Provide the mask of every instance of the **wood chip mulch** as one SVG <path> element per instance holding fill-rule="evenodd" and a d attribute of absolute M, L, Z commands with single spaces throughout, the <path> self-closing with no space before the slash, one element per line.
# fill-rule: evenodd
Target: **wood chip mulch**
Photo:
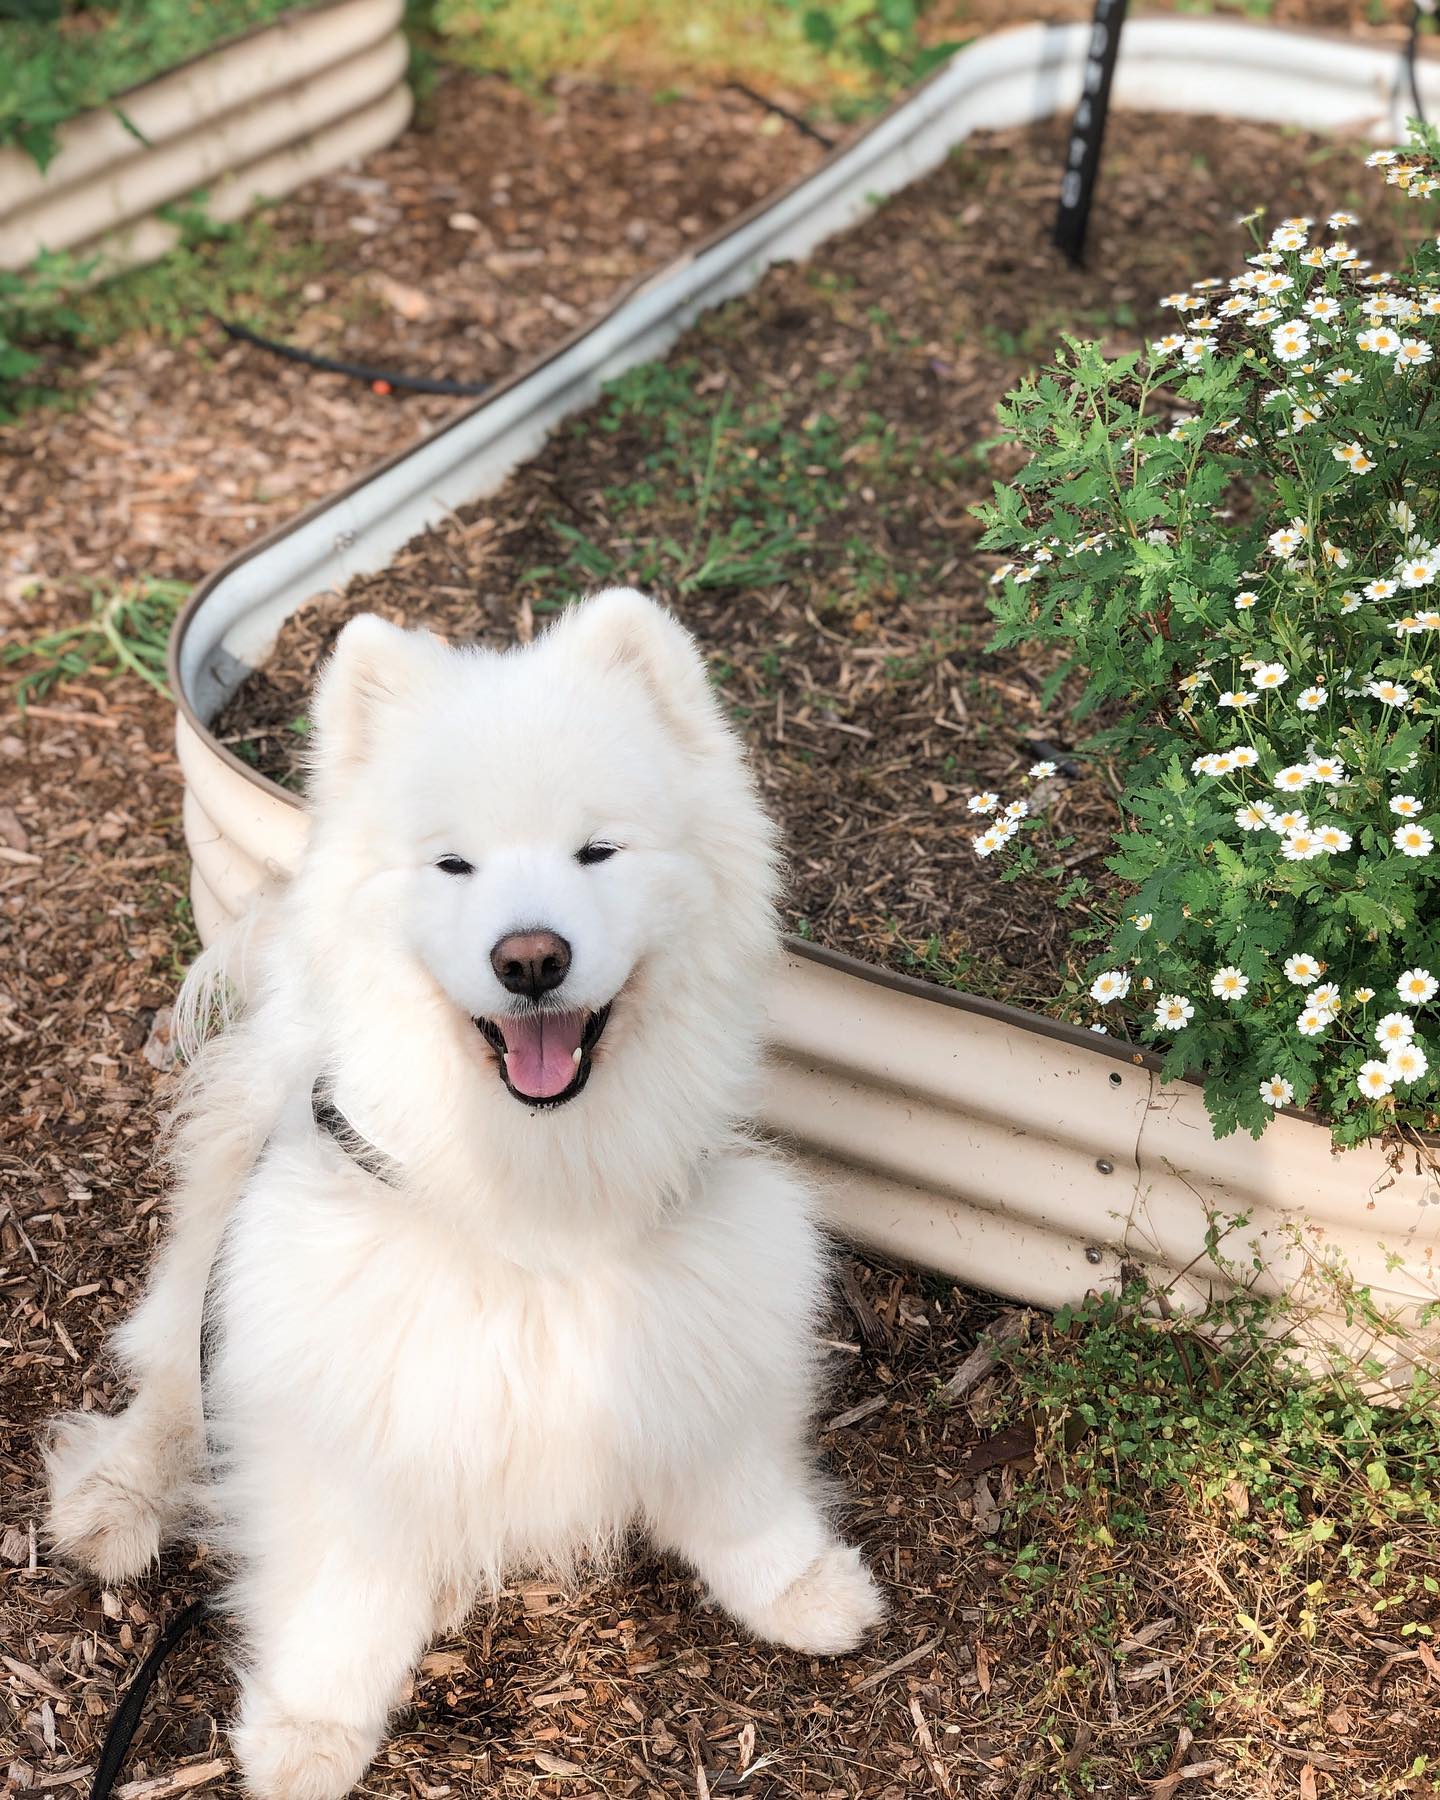
<path fill-rule="evenodd" d="M 1044 815 L 1060 847 L 1041 856 L 1100 886 L 1119 815 L 1114 771 L 1071 764 L 1036 791 L 1023 778 L 1037 758 L 1061 760 L 1087 729 L 1041 696 L 1051 666 L 1030 650 L 990 653 L 986 584 L 997 559 L 978 554 L 974 508 L 1015 465 L 996 427 L 996 404 L 1069 330 L 1122 348 L 1160 321 L 1156 298 L 1199 275 L 1229 276 L 1254 246 L 1235 220 L 1267 194 L 1275 217 L 1354 207 L 1367 222 L 1362 242 L 1383 263 L 1396 257 L 1407 219 L 1352 146 L 1270 126 L 1126 112 L 1111 120 L 1087 267 L 1070 270 L 1047 241 L 1065 135 L 1061 123 L 973 136 L 943 166 L 800 264 L 773 269 L 756 290 L 699 321 L 656 370 L 633 377 L 564 429 L 500 491 L 418 537 L 384 570 L 314 599 L 285 625 L 271 659 L 242 685 L 214 723 L 218 735 L 275 778 L 298 781 L 305 709 L 315 672 L 345 618 L 366 608 L 461 639 L 505 645 L 577 591 L 628 580 L 665 598 L 702 639 L 719 689 L 744 733 L 792 860 L 787 915 L 792 930 L 895 968 L 1052 1010 L 1092 902 L 1061 909 L 1041 882 L 1004 883 L 974 856 L 969 796 L 989 788 Z"/>
<path fill-rule="evenodd" d="M 1320 1732 L 1309 1706 L 1209 1717 L 1206 1660 L 1175 1599 L 1194 1583 L 1176 1539 L 1137 1567 L 1131 1648 L 1082 1660 L 1110 1710 L 1102 1734 L 1037 1708 L 1037 1697 L 1072 1659 L 1038 1612 L 1020 1621 L 994 1534 L 1026 1460 L 1025 1434 L 998 1430 L 999 1382 L 983 1375 L 948 1405 L 935 1392 L 966 1360 L 995 1309 L 943 1284 L 851 1257 L 831 1326 L 836 1383 L 820 1441 L 847 1497 L 844 1525 L 865 1543 L 894 1604 L 886 1634 L 853 1660 L 817 1665 L 750 1643 L 702 1604 L 681 1569 L 641 1558 L 617 1580 L 566 1593 L 532 1583 L 429 1655 L 364 1793 L 427 1800 L 453 1795 L 829 1797 L 833 1800 L 1027 1800 L 1078 1792 L 1141 1746 L 1165 1800 L 1420 1793 L 1402 1773 L 1436 1737 L 1424 1660 L 1365 1619 L 1346 1696 Z M 169 706 L 137 682 L 77 680 L 0 727 L 0 1778 L 8 1794 L 82 1793 L 109 1715 L 161 1623 L 211 1578 L 202 1556 L 177 1551 L 145 1582 L 105 1592 L 50 1561 L 38 1532 L 42 1422 L 59 1407 L 119 1404 L 100 1341 L 132 1301 L 162 1224 L 154 1129 L 170 1081 L 166 1008 L 190 939 Z M 286 229 L 337 234 L 297 337 L 338 353 L 480 379 L 551 339 L 559 326 L 819 154 L 805 138 L 770 132 L 736 96 L 698 93 L 664 105 L 577 84 L 534 105 L 497 82 L 455 77 L 449 127 L 417 134 L 282 208 Z M 72 410 L 34 414 L 0 443 L 0 622 L 15 641 L 87 614 L 88 583 L 151 574 L 194 580 L 239 546 L 436 421 L 447 403 L 392 400 L 237 349 L 200 327 L 181 347 L 149 334 L 90 360 Z M 232 1696 L 214 1635 L 181 1650 L 154 1695 L 120 1794 L 130 1800 L 239 1795 L 222 1729 Z M 385 297 L 379 274 L 421 294 Z M 468 212 L 480 228 L 435 222 Z"/>

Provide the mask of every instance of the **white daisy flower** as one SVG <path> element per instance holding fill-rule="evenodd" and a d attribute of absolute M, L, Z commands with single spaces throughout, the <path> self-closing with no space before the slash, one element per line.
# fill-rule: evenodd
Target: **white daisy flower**
<path fill-rule="evenodd" d="M 1008 820 L 1017 821 L 1028 816 L 1030 811 L 1029 802 L 1020 798 L 1007 804 L 1004 809 L 1004 817 Z"/>
<path fill-rule="evenodd" d="M 1232 748 L 1228 754 L 1234 767 L 1239 768 L 1247 768 L 1255 766 L 1259 761 L 1259 752 L 1252 745 L 1240 745 Z"/>
<path fill-rule="evenodd" d="M 1402 1002 L 1409 1005 L 1423 1005 L 1431 999 L 1440 985 L 1428 970 L 1418 966 L 1402 973 L 1397 982 L 1397 993 Z"/>
<path fill-rule="evenodd" d="M 1257 276 L 1251 284 L 1255 292 L 1271 296 L 1281 294 L 1292 285 L 1290 277 L 1277 271 L 1272 271 Z M 1256 257 L 1248 260 L 1257 261 L 1261 259 Z"/>
<path fill-rule="evenodd" d="M 1028 773 L 1030 779 L 1037 780 L 1047 779 L 1056 773 L 1057 766 L 1055 762 L 1047 759 L 1038 761 L 1032 765 Z"/>
<path fill-rule="evenodd" d="M 1399 1011 L 1386 1014 L 1377 1021 L 1374 1031 L 1376 1042 L 1382 1050 L 1388 1051 L 1409 1043 L 1415 1037 L 1415 1023 L 1408 1014 Z"/>
<path fill-rule="evenodd" d="M 1249 988 L 1249 978 L 1235 967 L 1224 967 L 1217 971 L 1211 979 L 1211 993 L 1217 997 L 1232 1002 L 1241 999 Z"/>
<path fill-rule="evenodd" d="M 1339 316 L 1343 310 L 1339 301 L 1331 296 L 1326 295 L 1315 297 L 1305 302 L 1302 310 L 1311 318 L 1323 323 L 1327 323 Z"/>
<path fill-rule="evenodd" d="M 1157 304 L 1163 307 L 1175 309 L 1188 308 L 1192 303 L 1192 298 L 1188 292 L 1178 291 L 1162 297 Z"/>
<path fill-rule="evenodd" d="M 1277 813 L 1268 808 L 1271 828 L 1283 836 L 1295 831 L 1305 831 L 1309 823 L 1307 815 L 1301 810 L 1289 810 Z"/>
<path fill-rule="evenodd" d="M 1375 992 L 1372 988 L 1361 986 L 1354 990 L 1353 997 L 1357 1003 L 1364 1005 L 1374 998 Z"/>
<path fill-rule="evenodd" d="M 1132 923 L 1139 932 L 1149 931 L 1153 923 L 1153 913 L 1143 913 L 1132 917 Z"/>
<path fill-rule="evenodd" d="M 1392 1082 L 1408 1085 L 1422 1078 L 1428 1072 L 1428 1059 L 1424 1048 L 1417 1042 L 1411 1042 L 1392 1050 L 1387 1058 L 1387 1069 Z"/>
<path fill-rule="evenodd" d="M 1260 1097 L 1265 1104 L 1277 1108 L 1290 1104 L 1293 1098 L 1293 1086 L 1288 1080 L 1276 1074 L 1260 1084 Z"/>
<path fill-rule="evenodd" d="M 1296 554 L 1308 536 L 1308 527 L 1304 521 L 1296 519 L 1291 521 L 1289 526 L 1282 528 L 1271 534 L 1268 540 L 1269 546 L 1274 553 L 1288 560 Z"/>
<path fill-rule="evenodd" d="M 999 795 L 991 791 L 986 791 L 972 796 L 967 803 L 967 808 L 970 812 L 978 814 L 990 814 L 999 803 Z"/>
<path fill-rule="evenodd" d="M 1338 854 L 1350 850 L 1353 841 L 1350 833 L 1337 825 L 1330 823 L 1316 828 L 1315 835 L 1322 851 L 1328 854 Z"/>
<path fill-rule="evenodd" d="M 1335 983 L 1324 983 L 1312 989 L 1309 995 L 1309 1004 L 1316 1009 L 1333 1013 L 1340 1003 L 1340 990 Z"/>
<path fill-rule="evenodd" d="M 1388 705 L 1405 706 L 1409 698 L 1409 692 L 1404 686 L 1388 679 L 1373 679 L 1368 684 L 1364 692 Z"/>
<path fill-rule="evenodd" d="M 1219 304 L 1217 310 L 1221 317 L 1230 318 L 1238 316 L 1253 309 L 1256 302 L 1246 293 L 1235 293 Z"/>
<path fill-rule="evenodd" d="M 1314 757 L 1307 766 L 1312 780 L 1326 785 L 1335 786 L 1342 785 L 1346 780 L 1345 766 L 1341 758 L 1333 756 Z"/>
<path fill-rule="evenodd" d="M 1401 341 L 1397 333 L 1387 327 L 1377 326 L 1357 335 L 1356 342 L 1358 348 L 1372 354 L 1394 356 L 1400 351 Z"/>
<path fill-rule="evenodd" d="M 1291 983 L 1308 987 L 1319 979 L 1322 972 L 1322 966 L 1318 959 L 1306 953 L 1296 953 L 1287 958 L 1283 966 L 1284 972 Z"/>
<path fill-rule="evenodd" d="M 1155 1024 L 1160 1030 L 1179 1031 L 1194 1017 L 1194 1006 L 1187 998 L 1177 995 L 1161 995 L 1155 1009 Z"/>
<path fill-rule="evenodd" d="M 1277 772 L 1273 779 L 1274 788 L 1283 792 L 1295 792 L 1302 791 L 1310 784 L 1312 777 L 1309 765 L 1297 765 L 1289 766 Z"/>
<path fill-rule="evenodd" d="M 1389 810 L 1400 817 L 1409 819 L 1419 817 L 1424 811 L 1423 805 L 1417 797 L 1397 793 L 1389 802 Z"/>
<path fill-rule="evenodd" d="M 1342 386 L 1355 384 L 1361 379 L 1357 372 L 1347 367 L 1340 367 L 1329 372 L 1325 378 L 1328 384 L 1337 388 Z"/>
<path fill-rule="evenodd" d="M 1278 662 L 1262 663 L 1253 670 L 1250 677 L 1252 685 L 1258 690 L 1270 690 L 1280 687 L 1288 678 L 1288 672 L 1284 666 Z"/>
<path fill-rule="evenodd" d="M 1262 830 L 1271 824 L 1273 817 L 1271 810 L 1262 803 L 1243 806 L 1236 810 L 1234 817 L 1236 823 L 1242 831 L 1255 832 Z"/>
<path fill-rule="evenodd" d="M 1314 1037 L 1322 1034 L 1331 1022 L 1331 1015 L 1326 1011 L 1312 1007 L 1308 1007 L 1300 1013 L 1297 1022 L 1297 1029 L 1302 1036 Z"/>
<path fill-rule="evenodd" d="M 1407 338 L 1400 345 L 1395 362 L 1396 372 L 1403 372 L 1420 366 L 1432 360 L 1433 353 L 1431 347 L 1421 339 Z"/>
<path fill-rule="evenodd" d="M 1399 570 L 1400 579 L 1404 586 L 1411 589 L 1426 586 L 1433 580 L 1440 565 L 1434 557 L 1427 555 L 1422 555 L 1407 560 Z"/>
<path fill-rule="evenodd" d="M 1416 858 L 1428 856 L 1433 849 L 1434 841 L 1432 833 L 1421 825 L 1406 824 L 1397 828 L 1392 835 L 1392 841 L 1402 854 Z"/>
<path fill-rule="evenodd" d="M 1244 590 L 1234 597 L 1233 606 L 1238 610 L 1248 610 L 1254 608 L 1258 602 L 1258 596 L 1254 591 Z"/>
<path fill-rule="evenodd" d="M 1323 848 L 1317 835 L 1307 831 L 1297 831 L 1288 833 L 1281 847 L 1281 853 L 1285 860 L 1294 862 L 1312 860 L 1323 853 Z"/>
<path fill-rule="evenodd" d="M 1183 349 L 1187 341 L 1186 335 L 1178 333 L 1170 333 L 1152 342 L 1152 352 L 1158 356 L 1165 357 L 1177 354 Z"/>
<path fill-rule="evenodd" d="M 1273 305 L 1258 308 L 1252 315 L 1250 322 L 1253 326 L 1258 327 L 1266 325 L 1278 320 L 1282 317 L 1281 310 Z"/>
<path fill-rule="evenodd" d="M 1281 361 L 1292 362 L 1301 360 L 1310 351 L 1310 339 L 1304 325 L 1296 323 L 1288 323 L 1277 327 L 1272 336 L 1272 346 L 1275 354 Z"/>
<path fill-rule="evenodd" d="M 1242 710 L 1258 703 L 1258 695 L 1242 690 L 1222 690 L 1217 698 L 1216 704 L 1221 707 Z"/>
<path fill-rule="evenodd" d="M 1363 591 L 1366 598 L 1375 601 L 1383 600 L 1391 597 L 1398 591 L 1399 585 L 1396 581 L 1386 578 L 1377 578 L 1366 585 Z"/>
<path fill-rule="evenodd" d="M 1326 223 L 1331 230 L 1342 230 L 1359 224 L 1360 220 L 1358 216 L 1346 211 L 1337 211 L 1328 216 Z"/>
<path fill-rule="evenodd" d="M 1105 971 L 1093 981 L 1089 990 L 1091 997 L 1103 1005 L 1125 997 L 1130 990 L 1131 980 L 1129 974 L 1121 970 Z"/>
<path fill-rule="evenodd" d="M 1342 615 L 1352 613 L 1358 610 L 1362 603 L 1361 595 L 1353 590 L 1347 590 L 1340 595 L 1340 611 Z"/>
<path fill-rule="evenodd" d="M 1297 697 L 1296 704 L 1298 709 L 1305 712 L 1316 712 L 1324 706 L 1329 695 L 1324 687 L 1313 686 L 1303 690 Z"/>
<path fill-rule="evenodd" d="M 1356 1083 L 1362 1096 L 1373 1099 L 1383 1098 L 1391 1092 L 1392 1083 L 1387 1064 L 1373 1059 L 1365 1062 L 1357 1072 Z"/>
<path fill-rule="evenodd" d="M 971 840 L 976 855 L 982 858 L 987 858 L 997 849 L 1001 847 L 1005 840 L 1004 836 L 993 826 Z"/>

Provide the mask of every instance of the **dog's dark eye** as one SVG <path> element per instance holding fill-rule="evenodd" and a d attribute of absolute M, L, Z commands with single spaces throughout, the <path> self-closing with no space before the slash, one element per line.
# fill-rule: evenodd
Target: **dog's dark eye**
<path fill-rule="evenodd" d="M 576 852 L 576 859 L 583 867 L 603 862 L 615 854 L 620 846 L 601 842 L 587 844 Z"/>
<path fill-rule="evenodd" d="M 444 873 L 455 876 L 466 876 L 474 872 L 473 865 L 458 855 L 449 854 L 437 860 L 435 867 Z"/>

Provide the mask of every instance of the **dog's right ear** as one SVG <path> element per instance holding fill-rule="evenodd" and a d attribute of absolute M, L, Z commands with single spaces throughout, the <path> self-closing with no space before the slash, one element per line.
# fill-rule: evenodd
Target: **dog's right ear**
<path fill-rule="evenodd" d="M 373 744 L 377 723 L 383 712 L 414 697 L 446 652 L 440 640 L 427 631 L 408 631 L 370 613 L 352 617 L 339 632 L 332 654 L 320 674 L 311 708 L 312 727 L 311 764 L 318 781 L 341 777 L 365 761 Z"/>

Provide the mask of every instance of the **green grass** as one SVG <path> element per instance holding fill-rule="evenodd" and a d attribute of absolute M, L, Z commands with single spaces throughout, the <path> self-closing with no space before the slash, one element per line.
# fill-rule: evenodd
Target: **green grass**
<path fill-rule="evenodd" d="M 73 114 L 106 104 L 167 68 L 286 10 L 295 0 L 107 0 L 103 6 L 82 7 L 71 0 L 4 0 L 0 7 L 0 143 L 16 143 L 44 167 L 55 153 L 57 127 Z"/>
<path fill-rule="evenodd" d="M 775 0 L 762 7 L 749 0 L 706 0 L 701 6 L 666 0 L 435 0 L 424 7 L 445 61 L 499 71 L 536 88 L 556 75 L 583 73 L 627 80 L 655 87 L 683 80 L 737 80 L 805 95 L 841 115 L 877 103 L 918 78 L 954 47 L 954 42 L 925 27 L 926 0 Z"/>
<path fill-rule="evenodd" d="M 63 680 L 131 674 L 166 696 L 165 665 L 170 626 L 190 590 L 186 583 L 144 577 L 128 581 L 95 583 L 91 590 L 91 617 L 24 642 L 8 643 L 0 653 L 0 663 L 21 670 L 14 692 L 19 707 L 41 699 Z"/>
<path fill-rule="evenodd" d="M 707 589 L 760 588 L 795 580 L 818 585 L 817 604 L 825 612 L 851 613 L 873 601 L 902 594 L 924 578 L 924 568 L 890 554 L 882 529 L 888 507 L 905 510 L 915 482 L 942 473 L 927 445 L 909 442 L 877 416 L 866 417 L 857 436 L 821 407 L 797 424 L 785 402 L 765 395 L 738 405 L 728 391 L 718 397 L 704 391 L 694 361 L 643 364 L 607 386 L 598 418 L 581 427 L 623 439 L 634 476 L 602 489 L 603 511 L 612 520 L 645 520 L 632 537 L 599 540 L 561 516 L 548 519 L 549 531 L 567 549 L 564 558 L 526 569 L 525 580 L 570 592 L 623 578 L 685 597 Z"/>
<path fill-rule="evenodd" d="M 86 349 L 101 348 L 138 331 L 174 344 L 190 339 L 205 328 L 210 313 L 235 319 L 264 334 L 283 332 L 302 309 L 302 286 L 324 266 L 327 252 L 315 243 L 282 241 L 266 208 L 232 224 L 219 224 L 207 219 L 201 202 L 182 210 L 170 209 L 183 230 L 180 244 L 161 261 L 111 278 L 70 300 L 71 341 Z"/>
<path fill-rule="evenodd" d="M 1364 1370 L 1339 1361 L 1335 1372 L 1317 1378 L 1295 1364 L 1272 1334 L 1289 1324 L 1283 1312 L 1243 1296 L 1191 1322 L 1167 1316 L 1138 1282 L 1122 1296 L 1108 1295 L 1062 1311 L 1006 1356 L 1010 1385 L 993 1425 L 1034 1428 L 1036 1469 L 1015 1488 L 987 1547 L 1003 1571 L 997 1603 L 1007 1629 L 1021 1628 L 1035 1661 L 1019 1679 L 1056 1746 L 1073 1745 L 1084 1729 L 1098 1753 L 1087 1764 L 1094 1782 L 1158 1778 L 1141 1749 L 1123 1757 L 1107 1726 L 1108 1686 L 1158 1652 L 1126 1643 L 1147 1621 L 1169 1619 L 1165 1646 L 1210 1644 L 1173 1664 L 1172 1679 L 1197 1731 L 1262 1744 L 1275 1710 L 1321 1717 L 1351 1690 L 1363 1697 L 1371 1674 L 1345 1634 L 1343 1621 L 1358 1614 L 1388 1639 L 1404 1645 L 1433 1643 L 1440 1590 L 1440 1446 L 1432 1375 L 1395 1408 L 1381 1407 L 1363 1391 Z M 1395 1731 L 1385 1782 L 1362 1791 L 1398 1793 L 1416 1768 L 1417 1743 Z M 1072 1767 L 1056 1793 L 1091 1792 Z M 1367 1297 L 1351 1293 L 1343 1297 L 1364 1316 Z"/>

